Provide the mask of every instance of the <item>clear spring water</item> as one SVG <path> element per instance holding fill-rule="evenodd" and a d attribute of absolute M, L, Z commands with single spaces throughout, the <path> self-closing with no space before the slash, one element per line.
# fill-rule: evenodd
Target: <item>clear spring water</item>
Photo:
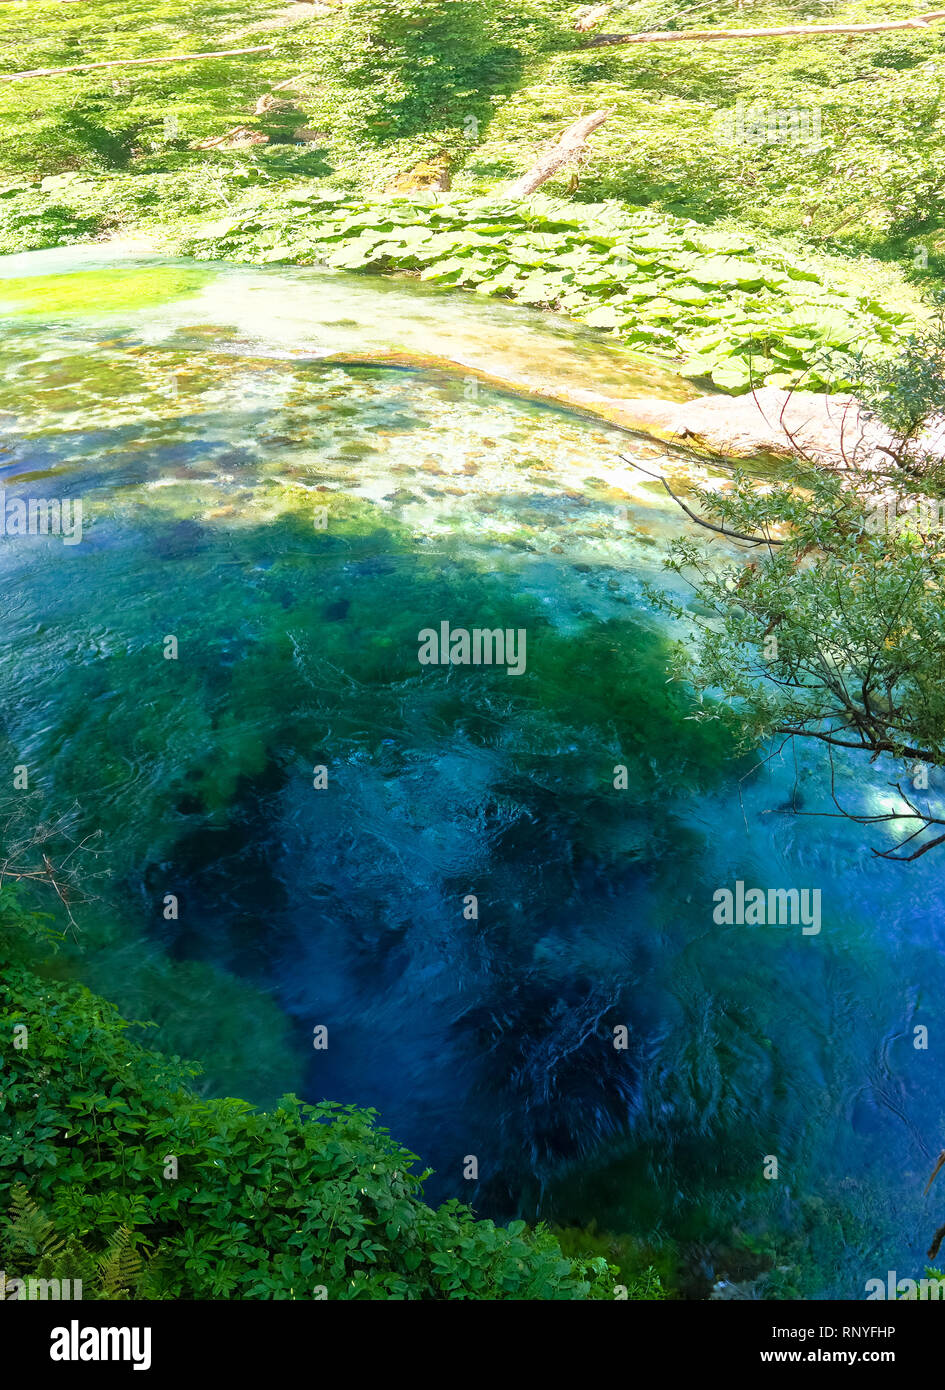
<path fill-rule="evenodd" d="M 37 816 L 72 811 L 77 833 L 100 831 L 95 900 L 78 909 L 79 936 L 58 964 L 154 1028 L 151 1044 L 204 1062 L 203 1088 L 269 1103 L 283 1092 L 377 1107 L 384 1125 L 436 1169 L 428 1197 L 461 1196 L 482 1211 L 636 1236 L 677 1256 L 684 1290 L 704 1297 L 714 1279 L 765 1279 L 767 1293 L 862 1297 L 867 1278 L 919 1274 L 941 1210 L 920 1194 L 945 1134 L 945 1079 L 937 1059 L 945 1025 L 942 857 L 907 866 L 875 861 L 867 834 L 843 821 L 787 813 L 796 774 L 804 810 L 828 809 L 823 761 L 784 755 L 753 776 L 713 726 L 692 722 L 685 694 L 665 680 L 668 637 L 640 593 L 686 520 L 618 455 L 628 453 L 676 478 L 708 476 L 697 461 L 583 418 L 477 385 L 460 372 L 348 366 L 325 358 L 379 352 L 419 353 L 520 381 L 589 384 L 616 394 L 683 394 L 679 382 L 641 369 L 594 335 L 547 317 L 409 284 L 304 271 L 169 262 L 94 248 L 9 257 L 0 269 L 0 483 L 8 497 L 82 499 L 83 540 L 11 535 L 1 539 L 0 763 L 29 765 Z M 739 879 L 762 886 L 822 889 L 822 931 L 714 925 L 712 892 Z M 417 632 L 440 625 L 525 629 L 528 669 L 419 666 Z M 842 792 L 879 805 L 891 771 L 845 763 Z M 478 1156 L 479 1182 L 463 1179 L 464 1156 Z M 929 1050 L 913 1047 L 915 1025 L 930 1027 Z M 328 1026 L 328 1050 L 312 1048 L 315 1026 Z M 167 893 L 179 897 L 179 919 L 164 920 Z M 628 767 L 628 789 L 613 788 L 614 765 Z M 767 1155 L 780 1161 L 777 1181 L 762 1177 Z M 314 766 L 328 768 L 327 788 L 313 788 Z"/>

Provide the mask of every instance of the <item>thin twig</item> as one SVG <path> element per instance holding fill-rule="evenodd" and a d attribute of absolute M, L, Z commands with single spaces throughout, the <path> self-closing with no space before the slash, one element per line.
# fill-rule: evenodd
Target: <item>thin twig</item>
<path fill-rule="evenodd" d="M 55 75 L 121 66 L 157 65 L 216 58 L 222 58 L 266 52 L 271 52 L 274 46 L 270 44 L 242 49 L 169 55 L 153 58 L 123 59 L 104 61 L 95 61 L 67 66 L 41 69 L 25 70 L 10 74 L 0 74 L 0 80 L 7 81 Z"/>
<path fill-rule="evenodd" d="M 748 542 L 754 545 L 773 544 L 781 545 L 785 541 L 763 535 L 759 537 L 736 531 L 712 523 L 694 513 L 673 491 L 662 476 L 651 472 L 634 460 L 625 456 L 620 456 L 622 460 L 660 483 L 670 497 L 695 523 L 712 531 L 727 537 Z"/>

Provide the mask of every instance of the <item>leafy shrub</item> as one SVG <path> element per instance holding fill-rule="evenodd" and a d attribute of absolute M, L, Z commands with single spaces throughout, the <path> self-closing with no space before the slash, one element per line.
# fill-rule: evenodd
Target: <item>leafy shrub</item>
<path fill-rule="evenodd" d="M 876 359 L 858 353 L 851 362 L 850 373 L 855 379 L 858 397 L 867 416 L 878 420 L 891 431 L 890 458 L 907 472 L 941 482 L 945 451 L 941 422 L 945 414 L 945 293 L 939 293 L 936 303 L 936 313 L 928 325 L 904 338 L 895 356 Z"/>
<path fill-rule="evenodd" d="M 178 168 L 150 169 L 137 162 L 134 171 L 101 172 L 89 170 L 48 175 L 39 186 L 22 181 L 0 187 L 0 255 L 75 243 L 125 229 L 164 231 L 167 227 L 224 208 L 247 186 L 270 179 L 265 169 L 224 158 Z M 304 156 L 311 163 L 313 155 Z"/>
<path fill-rule="evenodd" d="M 30 189 L 24 189 L 21 194 L 18 190 L 0 190 L 0 254 L 41 249 L 53 246 L 71 244 L 96 235 L 104 228 L 105 220 L 101 213 L 81 212 L 60 202 L 48 199 Z M 4 193 L 8 191 L 20 194 L 5 200 Z"/>
<path fill-rule="evenodd" d="M 929 795 L 901 790 L 920 764 L 945 765 L 945 698 L 941 678 L 945 655 L 941 597 L 945 583 L 945 535 L 940 524 L 942 498 L 926 493 L 905 473 L 851 469 L 852 476 L 798 468 L 794 476 L 761 493 L 750 475 L 736 470 L 729 491 L 694 490 L 703 513 L 742 535 L 781 537 L 775 546 L 759 547 L 758 559 L 706 563 L 705 545 L 690 538 L 672 543 L 665 567 L 690 581 L 699 604 L 690 607 L 669 593 L 646 587 L 655 605 L 684 624 L 673 668 L 676 678 L 723 699 L 695 717 L 724 721 L 744 749 L 757 747 L 770 737 L 815 739 L 840 754 L 831 766 L 831 798 L 838 812 L 891 838 L 873 852 L 900 859 L 917 858 L 943 842 Z M 850 752 L 886 756 L 904 766 L 890 769 L 897 796 L 881 815 L 855 809 L 865 798 L 856 782 L 842 799 L 834 781 Z"/>
<path fill-rule="evenodd" d="M 65 140 L 77 146 L 78 162 L 82 167 L 95 166 L 111 169 L 126 168 L 131 160 L 139 130 L 138 123 L 123 116 L 121 103 L 99 96 L 87 94 L 69 104 L 60 112 L 60 124 Z"/>
<path fill-rule="evenodd" d="M 548 1230 L 514 1222 L 506 1229 L 474 1218 L 470 1209 L 453 1200 L 434 1211 L 420 1199 L 426 1174 L 413 1172 L 414 1157 L 376 1124 L 373 1112 L 325 1103 L 313 1108 L 288 1095 L 271 1113 L 260 1113 L 239 1099 L 200 1100 L 189 1087 L 197 1068 L 147 1050 L 133 1040 L 115 1009 L 80 986 L 46 982 L 24 964 L 19 945 L 9 952 L 1 990 L 4 1040 L 25 1024 L 27 1047 L 7 1045 L 0 1098 L 0 1209 L 7 1213 L 0 1235 L 0 1264 L 9 1276 L 80 1277 L 84 1271 L 94 1295 L 157 1298 L 522 1299 L 612 1298 L 615 1273 L 604 1259 L 568 1260 Z M 172 1155 L 180 1176 L 169 1177 Z M 13 931 L 25 930 L 22 913 Z"/>
<path fill-rule="evenodd" d="M 28 1271 L 26 1275 L 9 1274 L 7 1298 L 11 1297 L 9 1286 L 18 1276 L 24 1286 L 18 1298 L 44 1297 L 45 1293 L 30 1286 L 33 1279 L 67 1281 L 75 1297 L 117 1300 L 128 1297 L 141 1283 L 145 1262 L 138 1248 L 139 1238 L 129 1226 L 122 1225 L 110 1235 L 104 1252 L 98 1255 L 91 1254 L 73 1234 L 67 1237 L 57 1234 L 54 1224 L 40 1209 L 21 1184 L 12 1189 L 9 1212 L 0 1250 L 5 1251 L 11 1266 Z M 77 1290 L 76 1281 L 81 1285 L 81 1293 Z"/>

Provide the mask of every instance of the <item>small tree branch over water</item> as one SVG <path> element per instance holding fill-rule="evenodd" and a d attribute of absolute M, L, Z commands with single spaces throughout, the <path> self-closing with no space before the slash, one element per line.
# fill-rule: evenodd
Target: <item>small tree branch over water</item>
<path fill-rule="evenodd" d="M 787 481 L 759 486 L 757 478 L 735 469 L 729 492 L 694 489 L 709 524 L 665 488 L 691 518 L 725 536 L 757 545 L 777 530 L 784 539 L 752 558 L 725 558 L 690 539 L 674 543 L 666 564 L 697 593 L 702 613 L 670 596 L 650 590 L 655 603 L 688 626 L 690 641 L 677 646 L 674 673 L 705 694 L 721 692 L 722 703 L 704 706 L 698 717 L 729 721 L 746 750 L 773 736 L 817 741 L 831 750 L 830 798 L 837 811 L 798 813 L 838 815 L 865 826 L 900 823 L 910 832 L 891 848 L 873 850 L 878 856 L 912 862 L 945 842 L 945 821 L 916 792 L 929 789 L 924 767 L 945 767 L 945 504 L 945 480 L 932 426 L 945 409 L 945 321 L 940 313 L 927 332 L 910 340 L 898 362 L 860 364 L 862 406 L 893 431 L 889 469 L 823 473 L 799 457 Z M 909 773 L 890 782 L 900 800 L 897 807 L 863 814 L 842 805 L 836 791 L 832 750 L 865 752 L 873 763 L 884 755 L 908 766 Z M 939 524 L 921 520 L 934 514 Z"/>
<path fill-rule="evenodd" d="M 753 545 L 772 544 L 781 545 L 782 541 L 766 535 L 754 535 L 733 530 L 722 525 L 718 525 L 699 516 L 676 494 L 663 477 L 646 469 L 635 460 L 621 455 L 622 460 L 647 476 L 660 482 L 668 496 L 690 519 L 700 526 L 729 538 L 747 542 Z"/>

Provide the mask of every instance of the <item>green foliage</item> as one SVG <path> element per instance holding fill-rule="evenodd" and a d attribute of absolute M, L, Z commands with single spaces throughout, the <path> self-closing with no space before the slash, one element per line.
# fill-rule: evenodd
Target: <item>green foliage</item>
<path fill-rule="evenodd" d="M 267 0 L 185 0 L 177 5 L 108 0 L 76 13 L 53 0 L 32 0 L 28 36 L 13 5 L 0 18 L 0 67 L 19 68 L 269 42 L 273 54 L 0 84 L 0 106 L 6 130 L 0 166 L 11 177 L 123 167 L 166 174 L 165 195 L 176 206 L 173 184 L 219 156 L 188 146 L 242 124 L 256 124 L 254 101 L 271 84 L 302 73 L 301 99 L 310 122 L 325 127 L 328 158 L 339 184 L 370 188 L 445 148 L 464 191 L 484 192 L 520 170 L 582 110 L 604 105 L 613 111 L 579 170 L 579 199 L 645 205 L 704 221 L 792 234 L 841 250 L 901 259 L 907 270 L 940 273 L 945 260 L 941 66 L 945 32 L 939 25 L 920 32 L 819 39 L 587 49 L 568 26 L 569 13 L 551 0 L 439 0 L 434 6 L 417 0 L 359 0 L 305 23 L 288 23 Z M 760 2 L 736 16 L 728 4 L 673 7 L 650 0 L 615 10 L 611 22 L 627 30 L 711 24 L 783 24 L 810 18 L 854 22 L 909 13 L 902 5 Z M 725 136 L 721 126 L 739 101 L 745 106 L 821 112 L 821 140 L 740 143 Z M 576 171 L 569 165 L 548 188 L 563 193 Z"/>
<path fill-rule="evenodd" d="M 895 464 L 908 472 L 942 482 L 945 446 L 942 439 L 940 422 L 945 412 L 945 293 L 937 297 L 937 311 L 930 323 L 917 333 L 910 334 L 902 341 L 895 356 L 876 359 L 858 354 L 851 364 L 850 373 L 857 384 L 857 395 L 867 413 L 890 429 L 895 437 L 892 453 Z M 927 435 L 929 441 L 923 445 L 923 435 Z"/>
<path fill-rule="evenodd" d="M 0 255 L 74 243 L 98 234 L 107 223 L 99 207 L 80 208 L 73 202 L 60 202 L 31 184 L 9 184 L 0 189 Z"/>
<path fill-rule="evenodd" d="M 8 943 L 5 951 L 0 938 L 0 962 L 6 959 L 8 950 L 20 960 L 34 964 L 55 954 L 64 938 L 63 932 L 57 928 L 56 919 L 51 913 L 39 910 L 26 900 L 23 884 L 7 879 L 3 885 L 3 935 Z"/>
<path fill-rule="evenodd" d="M 749 476 L 736 471 L 730 491 L 719 494 L 695 490 L 705 514 L 746 535 L 782 537 L 782 544 L 759 547 L 751 562 L 709 560 L 702 545 L 689 540 L 673 545 L 666 567 L 688 579 L 699 598 L 698 612 L 660 592 L 650 592 L 655 604 L 682 621 L 686 634 L 677 647 L 675 675 L 722 700 L 700 712 L 699 718 L 726 721 L 741 746 L 751 748 L 774 733 L 817 739 L 835 749 L 885 753 L 897 760 L 945 765 L 945 696 L 941 680 L 945 651 L 942 594 L 945 590 L 945 527 L 909 521 L 909 507 L 941 504 L 895 484 L 895 478 L 864 474 L 853 485 L 833 475 L 804 474 L 762 492 Z M 898 837 L 913 852 L 922 848 L 928 813 L 902 797 L 897 813 L 903 826 Z M 893 488 L 900 524 L 887 526 L 884 489 Z"/>
<path fill-rule="evenodd" d="M 481 115 L 490 93 L 500 86 L 512 87 L 521 75 L 523 60 L 531 49 L 560 31 L 544 8 L 533 3 L 511 3 L 507 0 L 397 0 L 354 0 L 339 12 L 316 53 L 317 75 L 342 92 L 341 120 L 369 139 L 382 141 L 424 130 L 461 126 L 467 117 Z"/>
<path fill-rule="evenodd" d="M 789 39 L 598 48 L 550 56 L 532 67 L 513 97 L 499 109 L 482 143 L 470 152 L 460 186 L 477 192 L 522 169 L 522 150 L 562 129 L 578 112 L 604 106 L 614 113 L 594 137 L 574 196 L 591 201 L 613 198 L 731 227 L 750 227 L 840 250 L 901 259 L 911 274 L 919 266 L 942 274 L 944 171 L 941 67 L 945 32 L 938 25 L 921 32 L 794 40 Z M 804 22 L 855 23 L 905 16 L 901 5 L 756 3 L 738 12 L 731 5 L 695 6 L 691 19 L 680 10 L 672 20 L 647 1 L 623 7 L 607 26 L 629 32 L 652 28 L 777 26 Z M 745 109 L 820 113 L 820 139 L 737 140 L 725 131 L 738 103 Z M 563 193 L 575 173 L 571 165 L 548 188 Z"/>
<path fill-rule="evenodd" d="M 6 1221 L 0 1233 L 0 1256 L 7 1260 L 8 1280 L 20 1278 L 25 1286 L 20 1296 L 29 1299 L 44 1297 L 42 1290 L 34 1286 L 34 1281 L 67 1280 L 74 1296 L 79 1296 L 75 1282 L 80 1282 L 82 1299 L 123 1300 L 136 1292 L 143 1278 L 146 1258 L 139 1249 L 140 1237 L 128 1225 L 121 1225 L 109 1235 L 104 1251 L 98 1255 L 91 1253 L 73 1234 L 67 1237 L 57 1234 L 54 1223 L 43 1213 L 22 1185 L 16 1185 L 12 1190 Z M 29 1272 L 15 1275 L 13 1269 Z"/>
<path fill-rule="evenodd" d="M 751 237 L 709 231 L 695 222 L 607 203 L 592 207 L 537 197 L 527 203 L 455 195 L 365 199 L 347 196 L 317 183 L 293 191 L 280 207 L 267 195 L 258 195 L 250 209 L 201 230 L 187 248 L 198 257 L 325 265 L 342 270 L 405 270 L 438 285 L 463 287 L 525 305 L 558 309 L 614 335 L 636 350 L 683 357 L 682 372 L 736 393 L 754 383 L 844 386 L 845 353 L 896 341 L 904 315 L 885 308 L 866 294 L 832 283 L 826 273 L 802 259 L 758 248 Z"/>
<path fill-rule="evenodd" d="M 669 1290 L 675 1271 L 672 1262 L 662 1253 L 658 1255 L 630 1236 L 599 1232 L 595 1222 L 586 1228 L 555 1228 L 554 1233 L 566 1255 L 586 1258 L 589 1253 L 594 1253 L 616 1268 L 616 1282 L 627 1290 L 627 1299 L 634 1301 L 663 1301 L 671 1296 Z"/>
<path fill-rule="evenodd" d="M 292 86 L 311 126 L 323 132 L 339 184 L 357 188 L 383 186 L 433 157 L 445 158 L 453 170 L 464 163 L 499 109 L 521 85 L 538 53 L 574 42 L 558 6 L 549 0 L 400 0 L 356 0 L 298 37 L 299 55 L 295 71 L 304 75 Z"/>
<path fill-rule="evenodd" d="M 577 1299 L 613 1297 L 613 1272 L 604 1259 L 567 1260 L 549 1231 L 515 1222 L 503 1230 L 453 1200 L 434 1211 L 422 1202 L 423 1175 L 413 1171 L 415 1158 L 376 1125 L 373 1112 L 335 1105 L 306 1106 L 289 1095 L 270 1113 L 258 1113 L 240 1100 L 199 1100 L 190 1087 L 195 1068 L 141 1048 L 113 1008 L 81 987 L 48 984 L 16 961 L 16 942 L 2 984 L 4 1038 L 20 1023 L 29 1029 L 26 1049 L 10 1048 L 4 1059 L 0 1131 L 0 1206 L 7 1214 L 0 1238 L 0 1264 L 10 1276 L 84 1277 L 99 1297 L 190 1298 L 307 1298 L 370 1299 Z M 165 1177 L 170 1154 L 178 1161 L 179 1177 Z"/>
<path fill-rule="evenodd" d="M 20 180 L 0 188 L 0 254 L 67 245 L 125 231 L 161 234 L 186 222 L 225 210 L 249 185 L 270 183 L 270 174 L 258 165 L 247 166 L 242 160 L 220 158 L 178 168 L 155 170 L 114 171 L 107 175 L 93 168 L 47 175 L 39 186 Z M 275 179 L 276 188 L 288 180 Z"/>
<path fill-rule="evenodd" d="M 123 104 L 116 103 L 114 97 L 84 93 L 61 112 L 60 127 L 65 141 L 73 145 L 76 152 L 76 162 L 79 166 L 98 165 L 114 169 L 125 168 L 131 161 L 139 131 L 137 122 L 122 117 Z"/>
<path fill-rule="evenodd" d="M 931 1281 L 938 1281 L 939 1285 L 945 1286 L 945 1272 L 937 1268 L 927 1266 L 925 1272 L 925 1279 Z M 941 1293 L 926 1284 L 924 1289 L 920 1281 L 919 1300 L 925 1299 L 938 1301 L 941 1297 Z"/>
<path fill-rule="evenodd" d="M 175 114 L 184 143 L 214 135 L 247 119 L 247 110 L 265 81 L 256 55 L 240 59 L 116 69 L 0 83 L 0 106 L 5 134 L 0 166 L 11 176 L 29 178 L 73 170 L 121 169 L 156 143 L 166 149 L 165 117 Z M 56 0 L 36 0 L 29 5 L 28 24 L 22 6 L 8 4 L 0 13 L 0 71 L 19 71 L 81 63 L 228 48 L 266 42 L 265 36 L 240 40 L 236 36 L 258 16 L 273 14 L 271 0 L 184 0 L 180 3 L 137 4 L 135 0 L 98 0 L 94 6 L 62 5 Z M 199 162 L 205 155 L 195 150 L 190 161 Z"/>

